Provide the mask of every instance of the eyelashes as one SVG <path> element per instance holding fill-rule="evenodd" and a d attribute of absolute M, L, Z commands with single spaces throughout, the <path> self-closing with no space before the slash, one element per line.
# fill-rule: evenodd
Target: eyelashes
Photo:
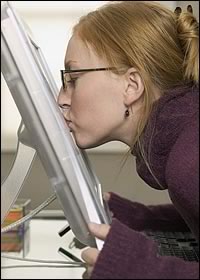
<path fill-rule="evenodd" d="M 78 78 L 73 78 L 68 81 L 66 82 L 69 83 L 75 83 Z"/>
<path fill-rule="evenodd" d="M 67 83 L 68 84 L 74 86 L 76 85 L 76 80 L 77 82 L 78 77 L 74 78 L 69 79 L 71 80 L 66 81 Z"/>

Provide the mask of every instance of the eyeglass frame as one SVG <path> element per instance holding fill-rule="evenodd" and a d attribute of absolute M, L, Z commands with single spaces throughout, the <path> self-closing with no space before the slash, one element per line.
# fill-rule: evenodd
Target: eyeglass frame
<path fill-rule="evenodd" d="M 96 68 L 80 69 L 73 69 L 75 70 L 70 69 L 60 70 L 61 74 L 62 88 L 65 89 L 66 89 L 64 75 L 66 73 L 70 74 L 71 73 L 77 73 L 96 71 L 107 71 L 117 69 L 114 67 L 106 67 L 102 68 Z"/>

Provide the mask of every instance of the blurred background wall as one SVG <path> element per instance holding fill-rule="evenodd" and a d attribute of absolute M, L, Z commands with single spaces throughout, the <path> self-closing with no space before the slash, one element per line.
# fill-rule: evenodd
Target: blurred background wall
<path fill-rule="evenodd" d="M 12 1 L 13 5 L 30 28 L 38 44 L 41 48 L 58 86 L 60 88 L 60 69 L 63 69 L 63 62 L 67 43 L 71 35 L 72 28 L 80 16 L 90 11 L 103 4 L 108 1 Z M 135 168 L 135 159 L 130 155 L 122 169 L 122 163 L 127 151 L 127 146 L 118 142 L 112 142 L 94 149 L 88 150 L 88 154 L 94 169 L 101 183 L 104 191 L 113 191 L 118 193 L 127 198 L 149 204 L 165 203 L 170 201 L 167 191 L 156 191 L 147 186 L 137 174 Z M 10 93 L 1 74 L 1 159 L 1 182 L 8 173 L 16 153 L 17 137 L 17 131 L 21 118 Z M 24 198 L 31 198 L 31 203 L 33 209 L 46 199 L 53 191 L 42 165 L 38 157 L 36 157 L 29 175 L 25 182 L 19 197 Z M 161 3 L 174 10 L 176 6 L 180 6 L 185 10 L 187 5 L 191 4 L 197 17 L 199 17 L 198 1 L 155 1 Z M 59 202 L 55 201 L 46 209 L 60 209 Z"/>

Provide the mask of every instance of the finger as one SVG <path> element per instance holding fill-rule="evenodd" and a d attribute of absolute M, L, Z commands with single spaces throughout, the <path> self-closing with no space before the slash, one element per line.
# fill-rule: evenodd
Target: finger
<path fill-rule="evenodd" d="M 82 275 L 82 279 L 89 279 L 90 278 L 87 272 L 87 269 Z"/>
<path fill-rule="evenodd" d="M 109 192 L 105 192 L 104 194 L 103 192 L 103 196 L 104 200 L 108 202 L 110 200 L 111 194 Z"/>
<path fill-rule="evenodd" d="M 111 218 L 114 216 L 113 212 L 110 210 L 109 205 L 109 201 L 111 197 L 111 194 L 107 192 L 103 194 L 103 199 L 105 211 L 107 212 L 107 214 L 111 216 Z"/>
<path fill-rule="evenodd" d="M 92 272 L 94 267 L 92 266 L 88 266 L 87 271 L 88 276 L 91 277 Z"/>
<path fill-rule="evenodd" d="M 93 235 L 100 239 L 105 240 L 106 237 L 110 229 L 110 226 L 105 224 L 99 224 L 93 223 L 89 223 L 88 226 L 91 233 Z"/>
<path fill-rule="evenodd" d="M 82 275 L 82 278 L 85 279 L 90 279 L 93 269 L 93 266 L 88 266 L 88 267 Z"/>
<path fill-rule="evenodd" d="M 95 263 L 99 254 L 99 251 L 95 248 L 87 248 L 89 249 L 85 249 L 81 254 L 82 259 L 90 266 L 93 266 Z"/>

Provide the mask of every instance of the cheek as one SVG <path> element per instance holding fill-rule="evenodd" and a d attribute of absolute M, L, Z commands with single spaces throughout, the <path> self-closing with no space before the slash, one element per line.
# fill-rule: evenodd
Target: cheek
<path fill-rule="evenodd" d="M 123 102 L 120 97 L 119 92 L 110 84 L 104 85 L 99 86 L 100 83 L 98 82 L 96 87 L 91 86 L 86 89 L 77 90 L 73 96 L 71 104 L 71 112 L 70 116 L 73 123 L 73 130 L 76 141 L 79 147 L 83 148 L 90 147 L 102 144 L 106 139 L 111 139 L 113 134 L 120 124 L 122 119 L 121 114 L 122 110 Z"/>
<path fill-rule="evenodd" d="M 94 81 L 91 85 L 91 80 L 87 81 L 84 80 L 84 84 L 80 83 L 77 87 L 72 97 L 71 104 L 71 111 L 72 117 L 77 126 L 81 126 L 83 123 L 85 127 L 89 123 L 91 123 L 97 119 L 101 118 L 102 113 L 103 109 L 106 105 L 106 99 L 104 95 L 104 88 L 102 88 L 100 81 Z M 87 86 L 84 85 L 86 84 Z"/>
<path fill-rule="evenodd" d="M 99 133 L 99 132 L 104 125 L 103 116 L 102 116 L 105 111 L 103 101 L 102 103 L 93 97 L 89 99 L 83 97 L 83 100 L 80 99 L 76 102 L 74 102 L 74 110 L 72 107 L 72 121 L 75 127 L 74 128 L 76 133 L 78 133 L 84 137 L 91 137 Z"/>
<path fill-rule="evenodd" d="M 85 122 L 85 125 L 88 123 L 86 122 L 92 120 L 95 110 L 95 99 L 94 101 L 91 95 L 91 98 L 87 92 L 85 92 L 85 95 L 83 91 L 81 93 L 77 92 L 77 95 L 73 97 L 71 104 L 71 114 L 72 122 L 74 122 L 77 126 L 81 126 L 81 124 Z"/>

